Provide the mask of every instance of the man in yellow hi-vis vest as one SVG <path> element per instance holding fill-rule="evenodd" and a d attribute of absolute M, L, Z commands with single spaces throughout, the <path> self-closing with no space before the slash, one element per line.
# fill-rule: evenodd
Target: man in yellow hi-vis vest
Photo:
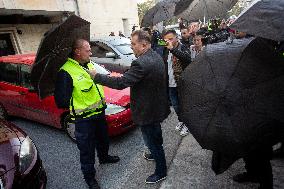
<path fill-rule="evenodd" d="M 56 103 L 59 108 L 70 108 L 70 113 L 75 123 L 75 135 L 78 148 L 80 151 L 80 158 L 81 168 L 86 182 L 91 189 L 100 188 L 95 178 L 95 170 L 94 166 L 95 160 L 95 148 L 97 151 L 100 164 L 109 163 L 115 163 L 119 161 L 119 157 L 108 155 L 109 145 L 108 130 L 105 115 L 105 110 L 106 106 L 104 96 L 104 92 L 102 86 L 95 83 L 86 71 L 94 69 L 94 65 L 90 63 L 90 56 L 92 55 L 90 45 L 88 41 L 81 39 L 77 39 L 74 44 L 71 57 L 66 62 L 60 69 L 58 73 L 54 95 Z"/>

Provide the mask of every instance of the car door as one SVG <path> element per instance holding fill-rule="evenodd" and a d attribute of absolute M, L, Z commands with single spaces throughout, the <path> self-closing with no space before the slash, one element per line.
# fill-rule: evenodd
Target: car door
<path fill-rule="evenodd" d="M 26 118 L 32 120 L 42 123 L 50 125 L 53 123 L 52 119 L 54 118 L 53 117 L 50 112 L 48 112 L 45 106 L 45 101 L 48 99 L 45 99 L 41 100 L 34 89 L 35 88 L 31 85 L 30 76 L 31 70 L 31 66 L 29 65 L 21 64 L 19 69 L 20 73 L 20 81 L 21 89 L 20 87 L 21 97 L 19 103 L 23 110 L 24 114 Z"/>
<path fill-rule="evenodd" d="M 116 72 L 121 73 L 121 69 L 120 62 L 121 64 L 121 59 L 118 55 L 111 47 L 104 43 L 100 42 L 96 41 L 98 42 L 93 42 L 91 43 L 92 53 L 92 57 L 91 59 L 97 63 L 103 66 L 107 69 L 113 72 Z M 110 56 L 111 52 L 113 56 Z"/>
<path fill-rule="evenodd" d="M 22 95 L 21 92 L 22 94 L 21 88 L 19 84 L 19 69 L 17 64 L 15 64 L 7 62 L 1 62 L 0 65 L 1 74 L 0 75 L 0 103 L 10 116 L 11 115 L 22 116 L 23 112 L 20 106 L 19 105 L 19 99 Z"/>

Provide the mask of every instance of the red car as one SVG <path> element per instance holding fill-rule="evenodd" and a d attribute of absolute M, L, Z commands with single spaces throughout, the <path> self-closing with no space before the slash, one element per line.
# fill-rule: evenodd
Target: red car
<path fill-rule="evenodd" d="M 32 141 L 23 131 L 12 124 L 0 119 L 0 189 L 44 189 L 46 186 L 47 179 L 45 170 L 44 169 L 36 147 Z"/>
<path fill-rule="evenodd" d="M 5 119 L 9 116 L 17 116 L 36 121 L 48 125 L 64 129 L 70 138 L 75 139 L 74 133 L 75 129 L 74 124 L 70 121 L 69 110 L 65 109 L 58 109 L 55 103 L 53 95 L 41 100 L 38 96 L 31 84 L 30 79 L 31 68 L 35 59 L 35 54 L 27 54 L 25 55 L 13 55 L 0 57 L 0 68 L 1 72 L 0 77 L 0 117 Z M 109 128 L 109 135 L 113 136 L 121 134 L 125 132 L 134 126 L 131 119 L 130 104 L 130 95 L 129 88 L 122 90 L 116 90 L 105 87 L 104 88 L 106 100 L 108 106 L 106 110 L 106 117 Z M 104 68 L 94 63 L 98 73 L 107 74 L 114 74 L 116 73 L 111 73 Z"/>

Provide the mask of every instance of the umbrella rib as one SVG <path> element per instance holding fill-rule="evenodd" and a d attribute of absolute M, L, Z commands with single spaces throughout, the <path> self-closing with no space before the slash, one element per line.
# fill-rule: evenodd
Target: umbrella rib
<path fill-rule="evenodd" d="M 39 79 L 38 86 L 38 90 L 40 95 L 38 96 L 41 96 L 41 92 L 39 84 L 43 77 L 43 74 L 41 74 L 40 78 Z M 50 55 L 49 57 L 46 64 L 45 65 L 45 66 L 42 73 L 43 73 L 44 73 L 46 69 L 48 64 L 49 64 L 50 60 Z"/>
<path fill-rule="evenodd" d="M 44 61 L 49 55 L 50 57 L 50 54 L 48 54 L 46 55 L 39 60 L 35 62 L 38 64 L 40 62 Z"/>
<path fill-rule="evenodd" d="M 217 110 L 219 106 L 221 103 L 221 98 L 219 98 L 218 102 L 214 111 L 214 115 L 213 113 L 212 115 L 209 122 L 208 123 L 205 128 L 205 131 L 203 135 L 201 140 L 204 141 L 206 134 L 209 128 L 209 126 L 214 118 L 217 112 Z M 244 54 L 244 50 L 243 50 L 240 57 L 238 61 L 238 63 L 235 68 L 229 79 L 230 82 L 231 79 L 235 74 L 239 65 L 239 63 L 242 58 Z M 225 87 L 225 91 L 224 89 L 225 92 L 227 88 L 228 88 L 229 84 L 229 81 Z"/>

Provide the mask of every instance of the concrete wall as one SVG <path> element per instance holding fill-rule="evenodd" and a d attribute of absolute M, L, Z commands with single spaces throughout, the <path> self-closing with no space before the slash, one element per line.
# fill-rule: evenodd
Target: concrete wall
<path fill-rule="evenodd" d="M 91 37 L 97 37 L 108 36 L 111 31 L 115 32 L 115 35 L 118 35 L 118 31 L 122 31 L 126 36 L 130 36 L 131 31 L 133 24 L 138 25 L 139 22 L 138 17 L 138 13 L 136 0 L 77 0 L 78 6 L 77 5 L 75 0 L 0 0 L 0 8 L 4 8 L 6 11 L 10 9 L 23 9 L 27 13 L 28 10 L 64 11 L 72 11 L 78 14 L 83 18 L 91 22 Z M 52 25 L 50 24 L 37 24 L 33 25 L 29 24 L 22 24 L 6 25 L 0 24 L 0 29 L 3 28 L 14 27 L 14 30 L 18 29 L 22 30 L 22 34 L 13 33 L 18 37 L 20 52 L 23 53 L 36 52 L 41 39 L 44 33 L 50 29 Z M 127 19 L 125 23 L 123 23 L 123 19 Z M 43 13 L 48 15 L 48 12 Z M 12 10 L 10 14 L 13 14 Z M 79 10 L 77 10 L 77 6 Z"/>
<path fill-rule="evenodd" d="M 11 35 L 15 35 L 13 36 L 17 42 L 13 44 L 19 47 L 15 48 L 20 48 L 20 52 L 17 53 L 27 53 L 36 52 L 38 48 L 39 44 L 44 33 L 49 30 L 52 26 L 51 24 L 31 25 L 33 24 L 16 24 L 14 25 L 0 25 L 0 33 L 3 32 L 11 32 Z M 19 30 L 23 33 L 22 34 L 18 34 L 15 30 Z M 13 29 L 16 32 L 12 32 Z"/>
<path fill-rule="evenodd" d="M 112 30 L 117 36 L 119 30 L 128 36 L 130 35 L 133 24 L 138 25 L 139 23 L 138 15 L 137 4 L 135 0 L 121 0 L 117 1 L 113 0 L 78 0 L 79 7 L 80 11 L 80 16 L 85 19 L 91 22 L 91 34 L 95 34 L 97 38 L 98 37 L 103 36 L 107 36 Z M 128 24 L 128 28 L 123 26 L 123 19 L 127 19 Z"/>
<path fill-rule="evenodd" d="M 75 8 L 77 7 L 74 6 L 75 2 L 74 0 L 0 0 L 0 8 L 11 9 L 16 9 L 33 10 L 37 10 L 56 11 L 75 11 Z"/>

